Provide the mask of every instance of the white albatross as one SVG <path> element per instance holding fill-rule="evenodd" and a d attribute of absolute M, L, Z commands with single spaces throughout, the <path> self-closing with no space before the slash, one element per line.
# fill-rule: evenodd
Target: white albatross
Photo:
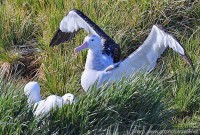
<path fill-rule="evenodd" d="M 24 88 L 24 92 L 27 97 L 28 97 L 28 102 L 27 100 L 29 107 L 32 106 L 33 106 L 34 114 L 36 116 L 44 116 L 44 115 L 49 113 L 52 109 L 56 108 L 60 108 L 65 104 L 72 104 L 74 99 L 74 95 L 70 93 L 68 93 L 61 97 L 56 95 L 51 95 L 46 98 L 47 99 L 42 100 L 41 96 L 40 95 L 40 87 L 38 83 L 36 82 L 30 81 L 32 82 L 27 83 L 25 87 Z"/>
<path fill-rule="evenodd" d="M 150 72 L 156 65 L 157 64 L 157 60 L 165 50 L 168 47 L 172 48 L 175 51 L 181 55 L 187 62 L 189 64 L 193 67 L 190 59 L 185 50 L 181 45 L 172 35 L 158 27 L 157 25 L 154 25 L 149 35 L 142 45 L 134 52 L 130 55 L 124 60 L 120 63 L 113 64 L 109 66 L 103 70 L 99 70 L 99 68 L 98 68 L 102 55 L 101 51 L 102 49 L 102 44 L 101 40 L 98 36 L 94 35 L 89 35 L 85 38 L 84 43 L 80 46 L 74 49 L 75 52 L 78 52 L 84 49 L 89 49 L 88 52 L 84 71 L 81 78 L 81 84 L 84 90 L 87 91 L 97 80 L 97 86 L 101 86 L 104 82 L 109 82 L 118 81 L 123 77 L 127 77 L 134 74 L 135 72 L 140 71 Z"/>

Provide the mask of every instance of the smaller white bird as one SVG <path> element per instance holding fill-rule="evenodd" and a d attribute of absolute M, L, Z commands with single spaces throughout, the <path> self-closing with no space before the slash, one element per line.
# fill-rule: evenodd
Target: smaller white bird
<path fill-rule="evenodd" d="M 56 95 L 51 95 L 46 98 L 47 99 L 42 100 L 41 96 L 40 95 L 40 85 L 36 82 L 32 81 L 28 83 L 27 83 L 25 87 L 24 88 L 24 92 L 25 94 L 28 98 L 27 102 L 28 102 L 29 107 L 33 105 L 34 113 L 35 116 L 39 116 L 47 114 L 53 109 L 58 107 L 59 109 L 65 104 L 72 104 L 75 98 L 73 94 L 69 93 L 68 93 L 61 97 Z"/>

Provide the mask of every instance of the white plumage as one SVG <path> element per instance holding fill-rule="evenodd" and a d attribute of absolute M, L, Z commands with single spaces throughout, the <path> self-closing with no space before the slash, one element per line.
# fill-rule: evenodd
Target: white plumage
<path fill-rule="evenodd" d="M 60 108 L 65 104 L 72 104 L 72 103 L 74 99 L 74 95 L 70 93 L 68 93 L 61 97 L 56 95 L 51 95 L 46 98 L 47 99 L 42 100 L 40 94 L 40 87 L 38 83 L 36 82 L 28 82 L 24 88 L 24 92 L 25 94 L 28 98 L 28 102 L 29 106 L 33 106 L 34 111 L 34 115 L 37 116 L 48 114 L 51 110 L 57 107 Z"/>
<path fill-rule="evenodd" d="M 95 30 L 91 28 L 93 27 L 89 27 L 91 26 L 84 20 L 75 12 L 74 11 L 70 11 L 67 16 L 65 16 L 62 20 L 60 24 L 60 29 L 62 32 L 66 32 L 66 33 L 70 32 L 74 32 L 80 30 L 78 29 L 83 29 L 87 32 L 95 35 L 99 35 L 94 31 Z"/>
<path fill-rule="evenodd" d="M 101 57 L 102 57 L 100 52 L 102 44 L 98 36 L 92 35 L 87 36 L 84 41 L 84 44 L 88 44 L 87 45 L 84 49 L 88 48 L 89 50 L 87 56 L 86 64 L 85 69 L 82 75 L 81 79 L 81 83 L 84 90 L 87 91 L 91 85 L 93 85 L 98 79 L 98 86 L 100 86 L 105 82 L 111 82 L 120 80 L 123 77 L 128 77 L 138 71 L 143 71 L 148 72 L 150 71 L 156 66 L 157 60 L 165 50 L 168 46 L 185 58 L 188 63 L 192 64 L 187 55 L 184 49 L 180 44 L 171 34 L 167 33 L 159 28 L 155 25 L 154 25 L 149 35 L 142 45 L 134 52 L 130 55 L 123 61 L 121 63 L 117 63 L 109 66 L 103 70 L 98 70 L 98 66 L 100 62 Z M 91 66 L 87 66 L 88 65 L 93 65 Z M 76 47 L 75 52 L 77 49 Z"/>

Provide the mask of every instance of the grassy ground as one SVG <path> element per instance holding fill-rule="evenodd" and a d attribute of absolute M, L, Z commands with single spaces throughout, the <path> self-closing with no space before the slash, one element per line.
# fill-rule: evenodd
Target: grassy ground
<path fill-rule="evenodd" d="M 195 133 L 199 132 L 200 124 L 200 35 L 200 0 L 167 0 L 163 1 L 149 0 L 120 0 L 116 1 L 108 0 L 97 1 L 89 0 L 85 1 L 65 0 L 44 1 L 36 0 L 5 0 L 0 2 L 0 63 L 1 67 L 0 72 L 0 134 L 7 134 L 91 134 L 133 134 L 140 130 L 140 134 L 147 133 L 152 130 L 175 130 L 188 131 L 189 128 Z M 159 61 L 157 67 L 148 75 L 141 73 L 129 80 L 124 80 L 118 84 L 114 84 L 110 89 L 105 87 L 98 91 L 95 87 L 90 93 L 85 93 L 80 85 L 80 77 L 83 69 L 86 56 L 86 52 L 76 55 L 73 54 L 73 48 L 81 44 L 86 34 L 84 32 L 80 32 L 73 41 L 54 48 L 49 48 L 49 43 L 63 16 L 73 8 L 80 9 L 99 25 L 104 30 L 119 43 L 122 49 L 122 57 L 124 58 L 137 48 L 146 38 L 153 24 L 161 24 L 176 36 L 185 47 L 193 62 L 195 67 L 194 73 L 189 66 L 175 53 L 171 49 L 167 50 Z M 26 98 L 23 92 L 23 88 L 28 80 L 36 80 L 41 83 L 43 97 L 53 94 L 62 95 L 69 91 L 78 97 L 77 103 L 73 105 L 64 107 L 60 110 L 55 110 L 47 117 L 43 119 L 35 119 L 27 107 Z"/>

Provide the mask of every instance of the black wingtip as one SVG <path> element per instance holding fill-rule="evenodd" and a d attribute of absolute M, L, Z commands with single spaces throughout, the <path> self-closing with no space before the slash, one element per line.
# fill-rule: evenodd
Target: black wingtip
<path fill-rule="evenodd" d="M 61 31 L 59 28 L 58 28 L 51 41 L 49 46 L 52 47 L 56 45 L 60 45 L 58 44 L 62 43 L 66 42 L 66 33 Z"/>
<path fill-rule="evenodd" d="M 57 41 L 57 39 L 56 39 L 58 34 L 60 31 L 60 29 L 57 29 L 56 33 L 54 34 L 53 38 L 52 38 L 49 46 L 52 47 L 56 45 Z"/>
<path fill-rule="evenodd" d="M 62 32 L 60 29 L 58 29 L 52 39 L 49 46 L 52 47 L 53 47 L 62 43 L 68 42 L 69 41 L 73 39 L 75 35 L 79 30 L 71 33 Z"/>
<path fill-rule="evenodd" d="M 191 66 L 193 73 L 195 70 L 194 66 L 190 58 L 186 52 L 185 55 L 181 55 L 186 62 Z"/>

